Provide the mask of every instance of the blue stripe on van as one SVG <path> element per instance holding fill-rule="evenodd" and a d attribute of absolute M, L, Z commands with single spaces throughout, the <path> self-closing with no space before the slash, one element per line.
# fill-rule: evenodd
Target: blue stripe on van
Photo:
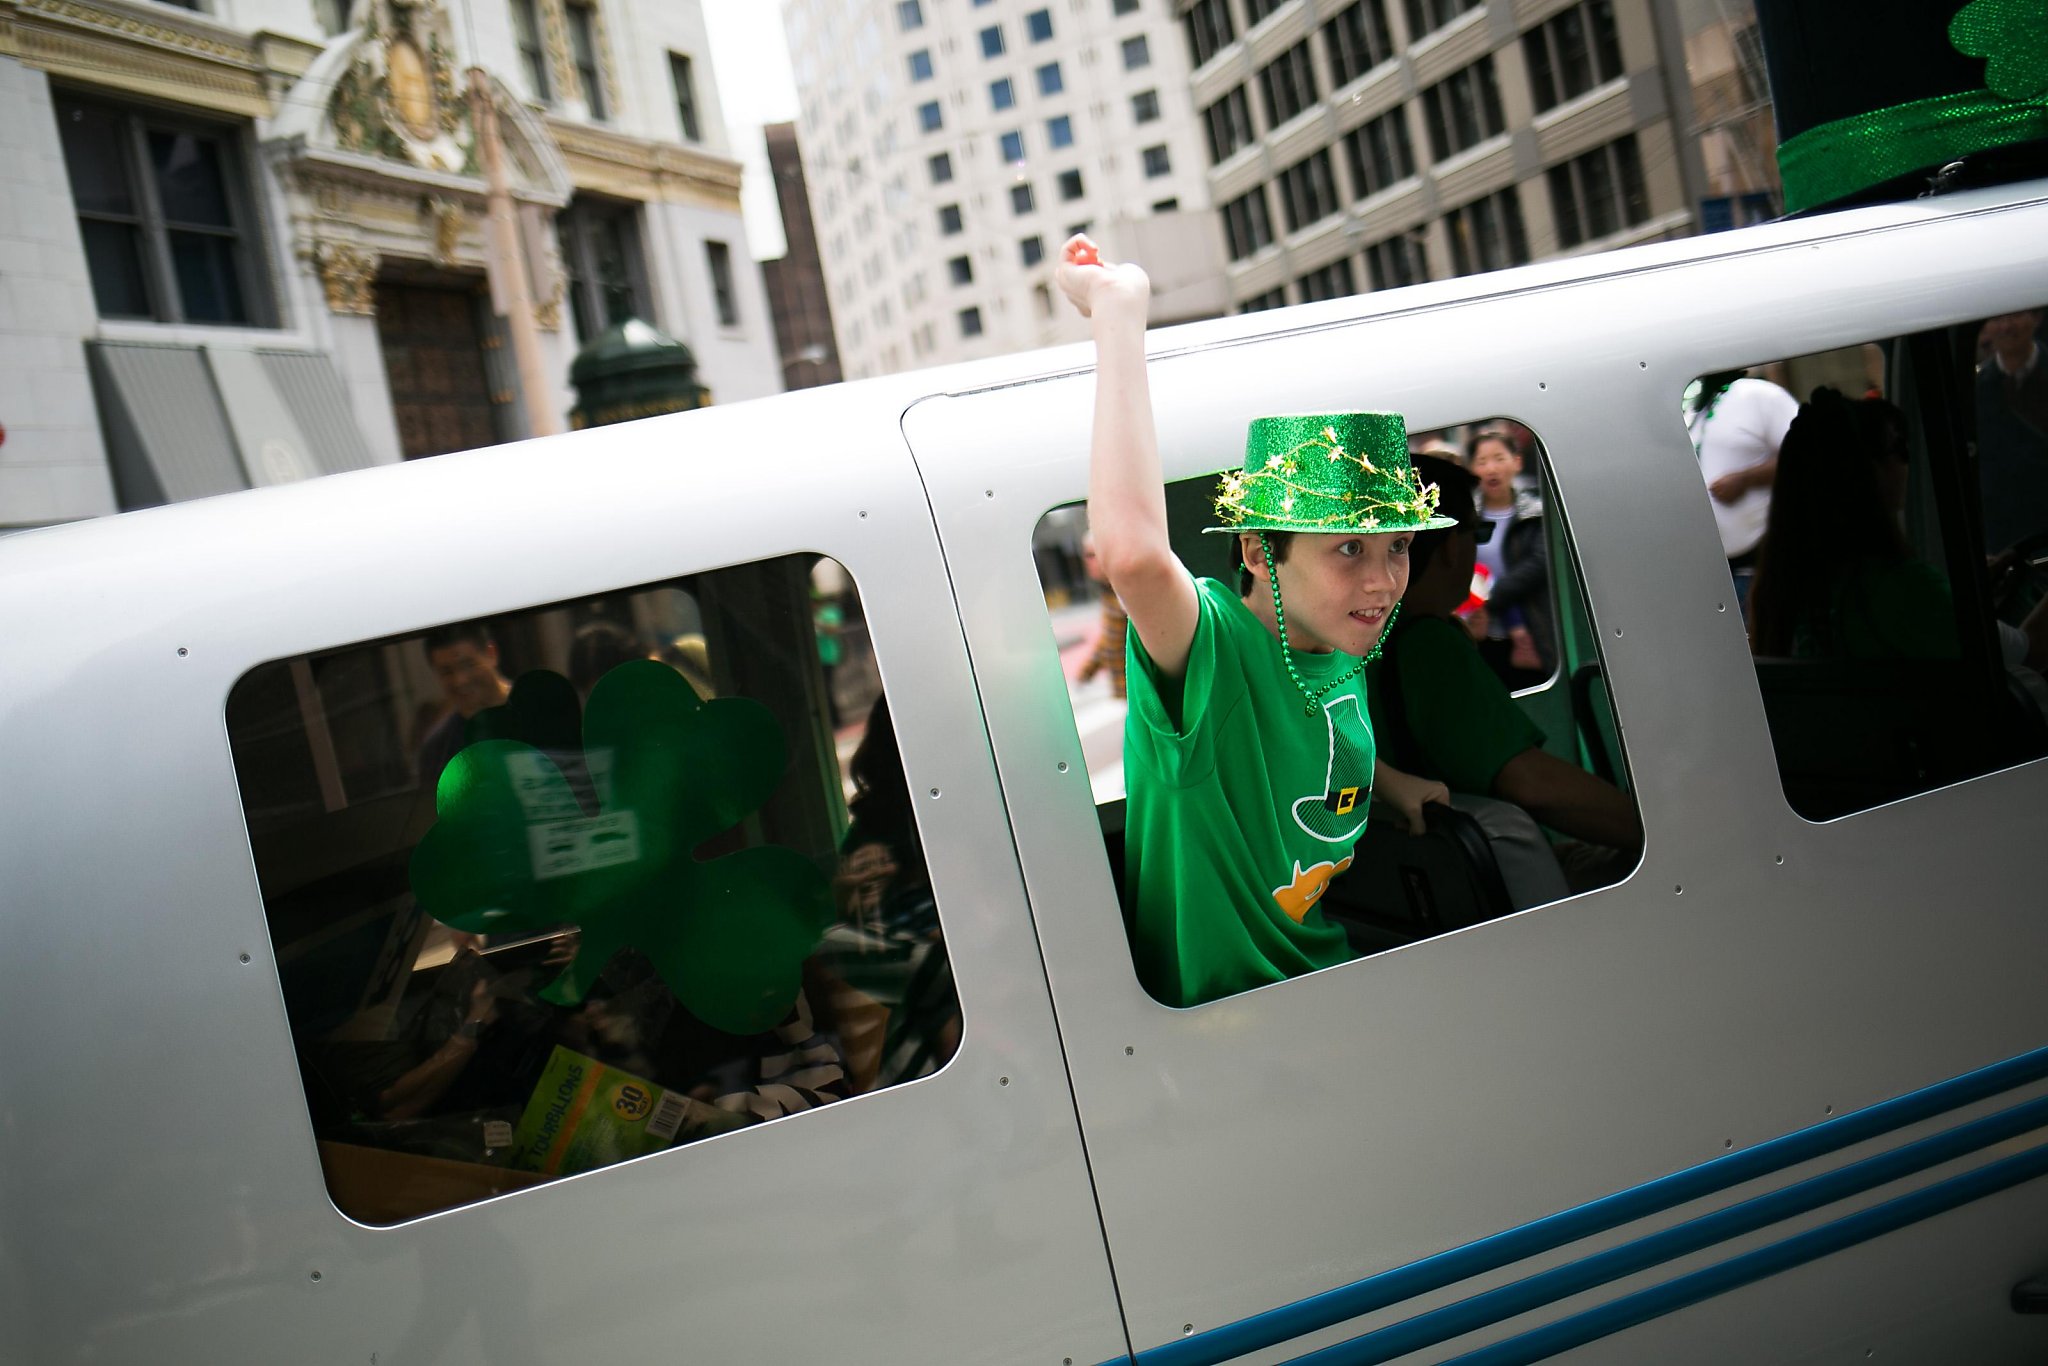
<path fill-rule="evenodd" d="M 2048 1076 L 2048 1048 L 2037 1049 L 1532 1222 L 1227 1325 L 1137 1353 L 1137 1366 L 1210 1366 L 1299 1337 L 1835 1151 Z"/>
<path fill-rule="evenodd" d="M 1821 1226 L 1785 1240 L 1458 1357 L 1443 1366 L 1524 1366 L 1879 1236 L 2048 1173 L 2048 1146 L 2038 1147 Z"/>
<path fill-rule="evenodd" d="M 1288 1366 L 1373 1366 L 1798 1215 L 2048 1125 L 2048 1097 L 2043 1097 L 1688 1221 L 1659 1232 L 1292 1360 Z"/>

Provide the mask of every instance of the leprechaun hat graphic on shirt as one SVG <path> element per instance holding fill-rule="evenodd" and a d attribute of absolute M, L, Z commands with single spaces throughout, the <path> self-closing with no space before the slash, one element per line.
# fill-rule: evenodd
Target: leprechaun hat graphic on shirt
<path fill-rule="evenodd" d="M 1354 692 L 1326 701 L 1322 708 L 1328 735 L 1328 760 L 1323 790 L 1294 800 L 1291 811 L 1298 827 L 1317 840 L 1334 844 L 1351 844 L 1366 826 L 1371 793 L 1373 749 L 1369 724 L 1363 714 L 1359 696 Z"/>

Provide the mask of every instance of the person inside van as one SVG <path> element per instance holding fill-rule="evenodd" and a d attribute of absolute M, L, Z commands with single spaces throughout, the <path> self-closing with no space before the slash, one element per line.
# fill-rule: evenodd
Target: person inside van
<path fill-rule="evenodd" d="M 1437 490 L 1417 480 L 1408 457 L 1405 424 L 1399 414 L 1351 412 L 1253 418 L 1243 468 L 1223 475 L 1211 531 L 1231 535 L 1243 561 L 1238 587 L 1192 576 L 1172 548 L 1143 348 L 1150 280 L 1136 264 L 1105 264 L 1085 234 L 1064 245 L 1057 282 L 1093 327 L 1097 364 L 1088 512 L 1103 571 L 1129 614 L 1128 713 L 1125 732 L 1127 913 L 1137 971 L 1150 994 L 1168 1004 L 1187 1007 L 1351 959 L 1346 933 L 1316 907 L 1332 878 L 1349 866 L 1375 794 L 1420 829 L 1423 803 L 1448 799 L 1443 785 L 1397 771 L 1377 758 L 1361 675 L 1399 609 L 1415 532 L 1453 525 L 1436 514 Z"/>
<path fill-rule="evenodd" d="M 1825 386 L 1797 411 L 1779 454 L 1776 485 L 1749 606 L 1751 645 L 1756 656 L 1857 661 L 1957 658 L 1961 651 L 1949 581 L 1941 570 L 1917 557 L 1901 523 L 1908 482 L 1908 424 L 1902 410 L 1880 398 L 1853 400 Z M 2021 667 L 2038 676 L 2048 664 L 2048 612 L 2038 606 L 2019 627 L 2000 622 L 2000 647 L 2008 671 Z"/>
<path fill-rule="evenodd" d="M 1438 457 L 1416 457 L 1418 475 L 1441 490 L 1439 511 L 1455 522 L 1449 529 L 1421 532 L 1414 537 L 1403 616 L 1386 633 L 1382 656 L 1366 673 L 1372 723 L 1382 751 L 1398 768 L 1446 783 L 1458 805 L 1461 793 L 1510 803 L 1549 828 L 1592 847 L 1564 859 L 1567 883 L 1574 892 L 1611 882 L 1633 864 L 1643 836 L 1634 803 L 1624 791 L 1544 750 L 1542 731 L 1522 712 L 1455 614 L 1468 592 L 1479 545 L 1500 530 L 1474 506 L 1475 476 Z M 1486 817 L 1475 811 L 1490 836 L 1517 909 L 1553 898 L 1542 894 L 1547 849 L 1522 851 L 1519 832 L 1508 850 Z M 1518 857 L 1528 857 L 1531 869 L 1517 876 Z"/>

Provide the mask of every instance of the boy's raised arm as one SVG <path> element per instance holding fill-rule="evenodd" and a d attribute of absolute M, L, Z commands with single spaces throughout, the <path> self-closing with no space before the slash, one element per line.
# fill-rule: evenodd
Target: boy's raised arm
<path fill-rule="evenodd" d="M 1104 265 L 1087 236 L 1078 234 L 1065 243 L 1056 276 L 1063 292 L 1092 323 L 1098 359 L 1088 502 L 1090 527 L 1104 574 L 1116 592 L 1157 671 L 1174 679 L 1183 675 L 1200 613 L 1195 585 L 1169 542 L 1163 482 L 1147 379 L 1144 340 L 1149 282 L 1141 268 L 1129 263 Z"/>

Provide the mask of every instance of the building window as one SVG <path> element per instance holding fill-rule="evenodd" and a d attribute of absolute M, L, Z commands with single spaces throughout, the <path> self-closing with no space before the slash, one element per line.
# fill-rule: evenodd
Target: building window
<path fill-rule="evenodd" d="M 1060 65 L 1056 60 L 1037 68 L 1036 76 L 1039 93 L 1047 96 L 1060 93 L 1064 88 L 1063 77 Z"/>
<path fill-rule="evenodd" d="M 919 49 L 908 54 L 907 61 L 910 82 L 915 83 L 932 79 L 934 75 L 934 66 L 929 49 Z"/>
<path fill-rule="evenodd" d="M 1530 259 L 1516 187 L 1511 187 L 1451 211 L 1444 220 L 1451 245 L 1454 274 L 1464 275 L 1522 264 Z"/>
<path fill-rule="evenodd" d="M 1012 130 L 999 135 L 999 157 L 1005 164 L 1014 164 L 1024 160 L 1024 148 L 1021 131 Z"/>
<path fill-rule="evenodd" d="M 1046 127 L 1048 142 L 1052 148 L 1062 148 L 1072 145 L 1074 138 L 1070 116 L 1060 115 L 1047 120 Z"/>
<path fill-rule="evenodd" d="M 1141 156 L 1145 177 L 1156 178 L 1170 174 L 1171 170 L 1170 154 L 1167 146 L 1162 144 L 1143 149 Z"/>
<path fill-rule="evenodd" d="M 1188 40 L 1192 67 L 1200 68 L 1236 38 L 1228 0 L 1196 0 L 1184 16 L 1184 29 Z"/>
<path fill-rule="evenodd" d="M 1408 24 L 1410 42 L 1414 42 L 1448 23 L 1459 15 L 1479 7 L 1484 0 L 1406 0 L 1405 7 Z"/>
<path fill-rule="evenodd" d="M 579 344 L 588 342 L 604 329 L 633 315 L 651 320 L 637 205 L 578 197 L 557 216 L 557 226 L 567 279 L 573 323 Z"/>
<path fill-rule="evenodd" d="M 1349 163 L 1355 198 L 1365 198 L 1414 175 L 1416 171 L 1408 131 L 1405 107 L 1397 108 L 1348 133 L 1344 144 Z"/>
<path fill-rule="evenodd" d="M 938 101 L 927 101 L 918 106 L 918 114 L 921 130 L 928 133 L 940 130 L 943 126 L 941 106 Z"/>
<path fill-rule="evenodd" d="M 1013 81 L 1006 77 L 989 83 L 989 93 L 992 109 L 999 112 L 1014 107 L 1016 102 Z"/>
<path fill-rule="evenodd" d="M 993 25 L 981 30 L 979 36 L 980 47 L 985 58 L 994 58 L 1003 55 L 1005 48 L 1001 25 Z"/>
<path fill-rule="evenodd" d="M 1245 85 L 1237 85 L 1214 103 L 1203 110 L 1203 119 L 1213 165 L 1219 164 L 1256 139 Z"/>
<path fill-rule="evenodd" d="M 1161 107 L 1157 90 L 1144 90 L 1131 96 L 1131 105 L 1134 123 L 1142 124 L 1158 120 L 1161 116 Z"/>
<path fill-rule="evenodd" d="M 846 1104 L 943 1067 L 961 1030 L 930 890 L 914 808 L 873 820 L 869 802 L 858 827 L 895 852 L 890 880 L 867 885 L 890 915 L 854 947 L 835 935 L 834 872 L 849 868 L 833 818 L 851 787 L 821 690 L 830 678 L 837 710 L 853 720 L 886 713 L 858 585 L 839 562 L 825 562 L 838 591 L 813 599 L 814 555 L 790 555 L 643 584 L 257 665 L 229 689 L 223 720 L 276 975 L 331 1199 L 350 1218 L 388 1226 L 496 1195 L 532 1201 L 526 1189 L 646 1154 L 683 1181 L 691 1143 L 720 1134 L 731 1144 L 796 1112 Z M 831 1023 L 875 1008 L 875 998 L 849 986 L 877 945 L 905 978 L 938 983 L 932 1002 L 907 1001 L 886 1014 L 891 1051 L 856 1062 Z M 703 770 L 695 790 L 612 777 L 670 769 L 675 749 L 733 757 Z M 723 907 L 775 906 L 775 936 L 705 932 Z M 662 887 L 699 933 L 675 938 L 641 888 Z M 845 668 L 821 672 L 819 622 L 837 617 Z M 865 758 L 904 782 L 896 745 L 875 728 Z M 467 745 L 463 709 L 484 715 L 491 739 Z M 685 632 L 695 646 L 670 662 L 646 657 Z M 612 952 L 616 946 L 683 943 L 698 962 L 672 950 Z M 774 767 L 772 784 L 746 782 L 748 763 Z M 320 851 L 318 881 L 307 881 L 305 850 Z M 421 822 L 385 817 L 423 806 Z M 752 999 L 735 981 L 765 983 Z"/>
<path fill-rule="evenodd" d="M 1151 62 L 1148 39 L 1143 34 L 1123 40 L 1121 44 L 1122 63 L 1125 70 L 1134 70 L 1149 66 Z"/>
<path fill-rule="evenodd" d="M 1430 279 L 1426 252 L 1419 228 L 1387 239 L 1366 248 L 1364 253 L 1372 289 L 1379 290 L 1426 282 Z"/>
<path fill-rule="evenodd" d="M 254 212 L 234 129 L 59 97 L 56 103 L 63 152 L 98 312 L 102 317 L 213 324 L 270 325 Z"/>
<path fill-rule="evenodd" d="M 1057 181 L 1061 200 L 1070 201 L 1081 198 L 1084 193 L 1083 178 L 1079 169 L 1069 169 L 1060 173 Z"/>
<path fill-rule="evenodd" d="M 1504 121 L 1491 55 L 1458 71 L 1422 92 L 1434 161 L 1440 161 L 1504 131 Z"/>
<path fill-rule="evenodd" d="M 1301 302 L 1308 303 L 1350 296 L 1356 292 L 1352 264 L 1349 258 L 1340 258 L 1327 265 L 1304 275 L 1297 280 L 1296 288 Z"/>
<path fill-rule="evenodd" d="M 1274 239 L 1265 186 L 1261 185 L 1223 206 L 1227 245 L 1231 259 L 1240 260 L 1250 256 L 1272 243 Z"/>
<path fill-rule="evenodd" d="M 1028 38 L 1034 43 L 1048 41 L 1053 37 L 1052 17 L 1048 8 L 1029 12 L 1025 17 Z"/>
<path fill-rule="evenodd" d="M 541 37 L 541 28 L 536 7 L 537 0 L 512 0 L 511 10 L 515 39 L 531 97 L 541 104 L 551 103 L 553 98 L 546 53 Z"/>
<path fill-rule="evenodd" d="M 972 283 L 973 275 L 970 257 L 961 255 L 949 259 L 947 264 L 950 282 L 955 286 L 964 286 Z"/>
<path fill-rule="evenodd" d="M 1112 0 L 1112 12 L 1116 17 L 1136 12 L 1139 7 L 1140 0 Z"/>
<path fill-rule="evenodd" d="M 896 10 L 899 28 L 906 31 L 923 27 L 924 20 L 919 0 L 898 0 Z"/>
<path fill-rule="evenodd" d="M 1015 184 L 1010 189 L 1010 198 L 1014 214 L 1021 216 L 1033 212 L 1035 208 L 1035 200 L 1032 187 L 1029 183 Z"/>
<path fill-rule="evenodd" d="M 1319 98 L 1307 41 L 1303 40 L 1261 69 L 1258 75 L 1269 128 L 1277 128 L 1308 108 Z"/>
<path fill-rule="evenodd" d="M 596 12 L 592 5 L 572 2 L 565 5 L 564 11 L 568 26 L 572 54 L 589 116 L 594 121 L 606 121 L 610 115 L 598 57 L 599 47 Z"/>
<path fill-rule="evenodd" d="M 1177 196 L 1153 202 L 1150 206 L 1150 211 L 1154 214 L 1161 214 L 1179 211 L 1179 202 Z"/>
<path fill-rule="evenodd" d="M 957 317 L 960 334 L 964 338 L 973 338 L 982 335 L 984 330 L 981 310 L 977 307 L 969 307 L 958 312 Z"/>
<path fill-rule="evenodd" d="M 1340 88 L 1395 55 L 1384 7 L 1384 0 L 1358 0 L 1324 26 L 1325 44 L 1333 89 Z"/>
<path fill-rule="evenodd" d="M 957 204 L 941 205 L 937 210 L 938 227 L 941 235 L 957 235 L 963 231 L 963 216 L 961 206 Z"/>
<path fill-rule="evenodd" d="M 1570 248 L 1646 222 L 1650 215 L 1635 136 L 1631 134 L 1553 168 L 1546 174 L 1561 248 Z"/>
<path fill-rule="evenodd" d="M 682 136 L 687 141 L 701 141 L 691 59 L 685 54 L 670 53 L 669 62 Z"/>
<path fill-rule="evenodd" d="M 1088 221 L 1084 220 L 1068 226 L 1062 236 L 1062 240 L 1090 232 L 1092 224 Z"/>
<path fill-rule="evenodd" d="M 1244 314 L 1281 308 L 1286 305 L 1284 289 L 1277 287 L 1242 301 L 1236 308 L 1237 313 Z"/>
<path fill-rule="evenodd" d="M 1612 0 L 1590 0 L 1552 18 L 1523 36 L 1522 44 L 1536 110 L 1541 113 L 1624 74 Z"/>
<path fill-rule="evenodd" d="M 1019 245 L 1021 265 L 1026 268 L 1034 266 L 1043 261 L 1045 254 L 1043 238 L 1039 235 L 1033 235 L 1020 240 Z"/>
<path fill-rule="evenodd" d="M 721 241 L 707 240 L 705 246 L 717 317 L 721 326 L 730 328 L 739 326 L 740 316 L 729 245 Z"/>
<path fill-rule="evenodd" d="M 1329 154 L 1327 148 L 1320 149 L 1281 172 L 1277 182 L 1288 232 L 1295 232 L 1336 212 L 1339 206 Z"/>
<path fill-rule="evenodd" d="M 1254 27 L 1282 6 L 1287 0 L 1244 0 L 1248 24 Z"/>
<path fill-rule="evenodd" d="M 936 185 L 949 182 L 954 178 L 954 174 L 950 154 L 944 152 L 928 156 L 928 170 L 931 183 Z"/>

